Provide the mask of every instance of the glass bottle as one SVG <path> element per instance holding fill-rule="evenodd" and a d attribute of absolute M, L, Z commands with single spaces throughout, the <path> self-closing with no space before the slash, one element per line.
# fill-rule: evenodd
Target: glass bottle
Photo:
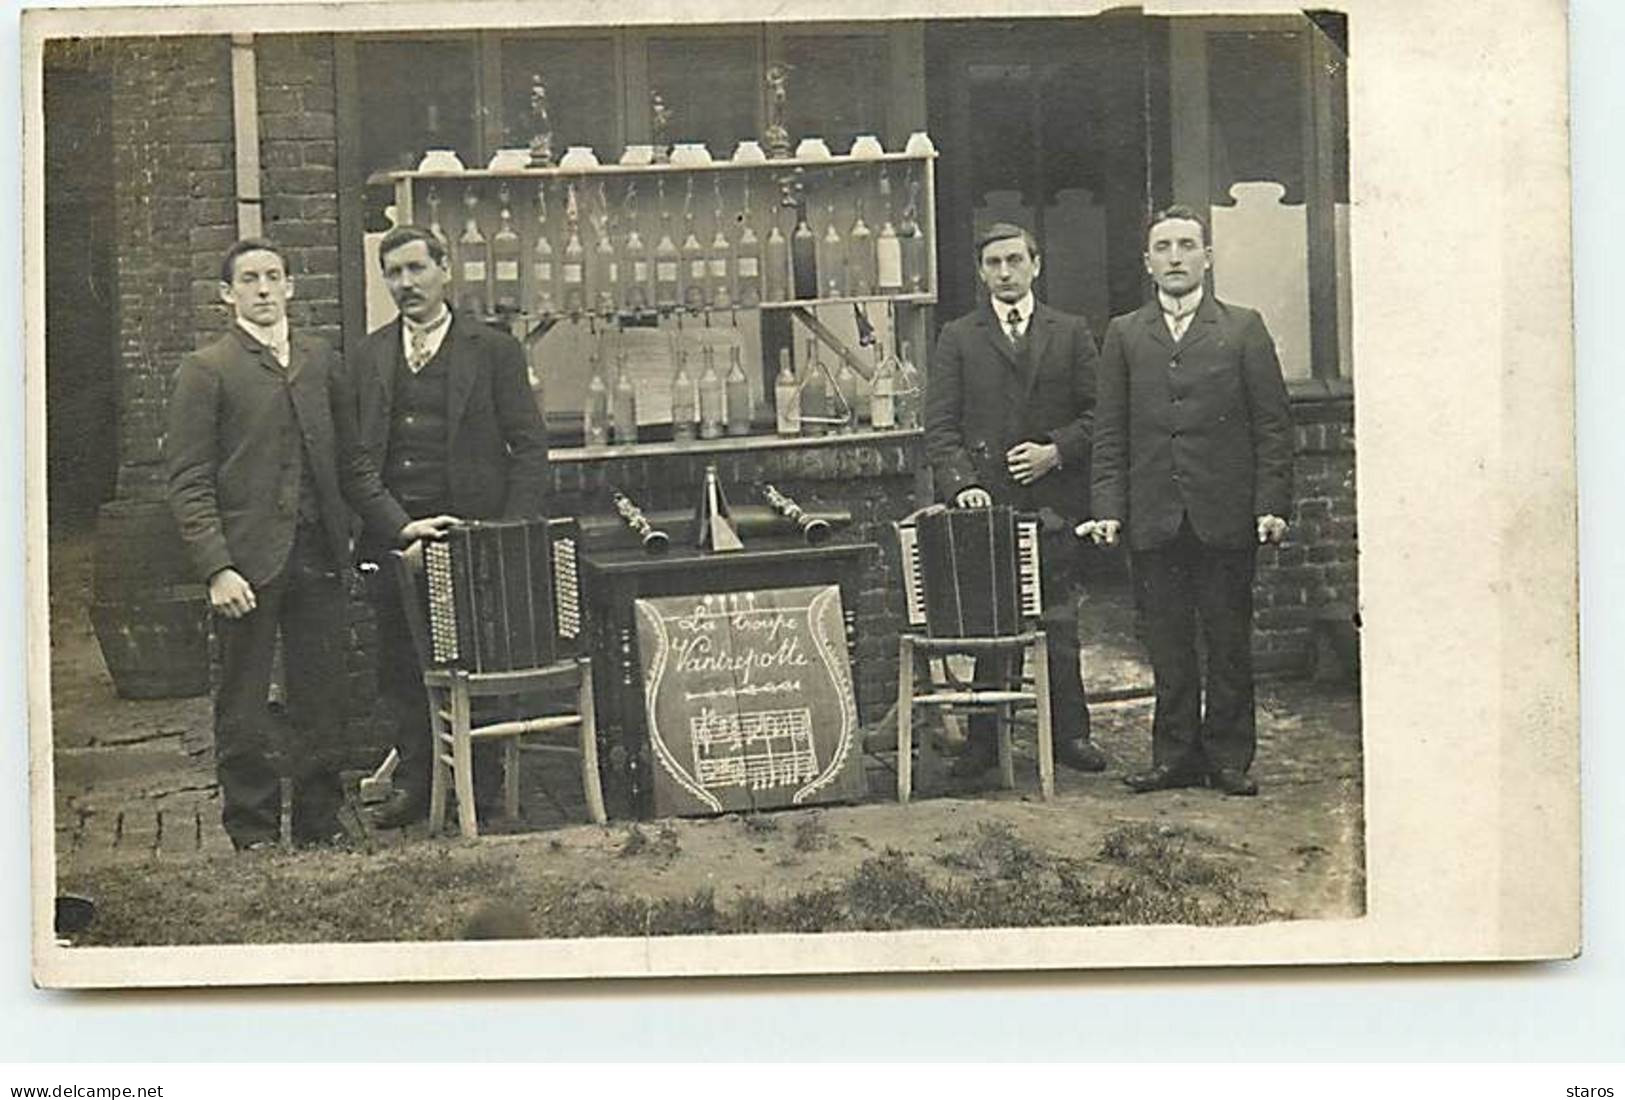
<path fill-rule="evenodd" d="M 774 387 L 777 435 L 797 435 L 800 431 L 800 394 L 795 375 L 790 366 L 791 352 L 788 346 L 779 349 L 779 368 Z"/>
<path fill-rule="evenodd" d="M 500 208 L 499 227 L 492 240 L 493 277 L 495 309 L 506 316 L 519 312 L 521 307 L 521 261 L 522 245 L 518 234 L 513 227 L 510 203 L 511 197 L 508 185 L 503 185 L 499 192 Z"/>
<path fill-rule="evenodd" d="M 726 395 L 723 380 L 716 369 L 713 348 L 707 343 L 703 348 L 704 365 L 699 382 L 700 436 L 706 439 L 720 438 L 724 433 L 727 418 Z"/>
<path fill-rule="evenodd" d="M 897 360 L 889 354 L 882 354 L 877 343 L 875 352 L 877 361 L 871 385 L 870 414 L 871 427 L 876 430 L 887 430 L 896 427 L 896 398 Z"/>
<path fill-rule="evenodd" d="M 818 357 L 817 340 L 809 339 L 805 381 L 801 388 L 800 413 L 800 424 L 803 435 L 823 435 L 829 430 L 833 404 L 829 379 Z"/>
<path fill-rule="evenodd" d="M 594 351 L 589 357 L 589 367 L 590 373 L 583 410 L 583 434 L 585 446 L 600 447 L 608 443 L 611 412 L 609 391 L 602 376 L 599 355 Z"/>
<path fill-rule="evenodd" d="M 679 442 L 692 442 L 695 438 L 695 422 L 697 413 L 695 387 L 686 367 L 686 350 L 679 346 L 677 357 L 677 368 L 673 381 L 672 398 L 673 440 Z"/>
<path fill-rule="evenodd" d="M 834 204 L 832 199 L 826 205 L 826 228 L 818 244 L 816 260 L 820 287 L 820 296 L 828 298 L 839 298 L 847 295 L 847 254 L 846 243 L 837 229 Z"/>
<path fill-rule="evenodd" d="M 726 220 L 721 189 L 720 172 L 714 179 L 715 202 L 714 219 L 714 233 L 708 256 L 709 272 L 707 302 L 716 309 L 730 309 L 735 301 L 731 283 L 733 264 L 733 247 L 726 233 Z"/>
<path fill-rule="evenodd" d="M 621 297 L 621 270 L 614 244 L 614 223 L 609 211 L 604 185 L 600 181 L 598 196 L 600 212 L 597 223 L 597 240 L 595 246 L 592 279 L 594 310 L 605 317 L 615 314 L 619 309 Z"/>
<path fill-rule="evenodd" d="M 567 240 L 563 253 L 561 269 L 564 297 L 564 309 L 573 316 L 585 311 L 588 305 L 585 280 L 586 254 L 579 232 L 579 213 L 574 184 L 568 186 L 566 205 Z"/>
<path fill-rule="evenodd" d="M 796 208 L 796 221 L 791 240 L 792 291 L 796 300 L 816 299 L 819 295 L 819 285 L 817 259 L 817 241 L 807 221 L 807 204 L 804 196 Z"/>
<path fill-rule="evenodd" d="M 627 371 L 626 352 L 620 351 L 618 358 L 617 380 L 612 398 L 612 422 L 613 440 L 617 445 L 637 442 L 636 392 Z"/>
<path fill-rule="evenodd" d="M 489 271 L 489 245 L 478 224 L 478 196 L 473 188 L 469 188 L 464 198 L 466 217 L 463 231 L 458 241 L 458 257 L 457 270 L 459 285 L 458 303 L 461 310 L 472 316 L 480 317 L 486 314 L 489 301 L 488 285 Z"/>
<path fill-rule="evenodd" d="M 629 312 L 638 313 L 648 310 L 649 305 L 649 282 L 651 273 L 648 252 L 641 236 L 629 201 L 627 223 L 630 227 L 625 241 L 622 296 L 623 307 Z"/>
<path fill-rule="evenodd" d="M 680 296 L 684 306 L 693 311 L 699 311 L 708 304 L 706 299 L 708 271 L 706 252 L 697 235 L 693 207 L 693 180 L 691 176 L 688 183 L 688 191 L 684 206 L 685 238 L 681 247 L 682 264 L 681 271 L 682 287 Z"/>
<path fill-rule="evenodd" d="M 855 203 L 855 219 L 848 236 L 847 292 L 855 296 L 867 296 L 876 293 L 876 251 L 874 235 L 864 219 L 864 203 L 860 194 Z"/>
<path fill-rule="evenodd" d="M 879 188 L 883 222 L 876 238 L 876 289 L 879 294 L 893 294 L 902 292 L 903 281 L 901 244 L 892 220 L 890 179 L 883 170 L 880 177 Z"/>
<path fill-rule="evenodd" d="M 917 180 L 910 183 L 910 198 L 904 210 L 898 232 L 900 239 L 902 258 L 902 269 L 905 292 L 912 294 L 924 293 L 927 271 L 924 235 L 917 220 L 919 185 Z"/>
<path fill-rule="evenodd" d="M 443 249 L 450 245 L 448 238 L 443 228 L 440 215 L 441 201 L 438 186 L 429 186 L 427 200 L 429 211 L 429 231 L 440 243 Z"/>
<path fill-rule="evenodd" d="M 760 304 L 762 297 L 761 248 L 759 239 L 754 229 L 750 202 L 749 181 L 748 175 L 744 182 L 743 198 L 739 218 L 741 225 L 740 233 L 736 248 L 736 262 L 735 266 L 737 287 L 735 297 L 739 305 L 745 308 L 753 308 Z"/>
<path fill-rule="evenodd" d="M 546 195 L 546 183 L 538 182 L 536 199 L 537 221 L 532 252 L 531 277 L 531 298 L 534 310 L 540 317 L 550 317 L 558 312 L 555 279 L 554 251 L 547 220 Z"/>
<path fill-rule="evenodd" d="M 744 436 L 750 434 L 752 421 L 752 400 L 749 382 L 742 365 L 740 347 L 734 344 L 730 349 L 730 365 L 726 380 L 727 431 L 730 436 Z"/>
<path fill-rule="evenodd" d="M 840 429 L 846 432 L 857 431 L 860 394 L 859 374 L 843 354 L 835 379 L 841 399 L 835 412 L 845 420 Z"/>
<path fill-rule="evenodd" d="M 790 260 L 789 243 L 782 232 L 780 224 L 781 212 L 778 208 L 770 208 L 769 229 L 763 248 L 763 299 L 768 302 L 782 302 L 790 299 Z"/>
<path fill-rule="evenodd" d="M 909 430 L 919 429 L 923 398 L 922 379 L 910 356 L 910 343 L 903 340 L 897 368 L 897 376 L 895 384 L 898 427 Z"/>
<path fill-rule="evenodd" d="M 660 184 L 660 202 L 661 234 L 655 250 L 656 305 L 663 310 L 674 309 L 680 303 L 679 288 L 679 278 L 680 256 L 671 234 L 669 212 L 666 208 L 664 197 L 664 180 Z"/>

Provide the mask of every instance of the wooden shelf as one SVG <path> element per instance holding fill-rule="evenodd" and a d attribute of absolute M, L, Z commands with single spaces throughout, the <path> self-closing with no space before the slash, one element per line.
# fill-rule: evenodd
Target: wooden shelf
<path fill-rule="evenodd" d="M 561 167 L 496 170 L 484 168 L 438 171 L 405 170 L 373 174 L 368 183 L 453 180 L 571 179 L 600 175 L 655 175 L 713 171 L 748 171 L 781 172 L 786 170 L 832 168 L 930 161 L 938 157 L 937 151 L 926 153 L 889 152 L 874 156 L 833 155 L 827 158 L 793 158 L 752 162 L 720 160 L 705 164 L 654 164 L 642 165 L 602 164 L 588 167 L 566 168 Z"/>
<path fill-rule="evenodd" d="M 553 462 L 590 462 L 606 459 L 723 453 L 809 447 L 855 445 L 912 439 L 921 435 L 922 429 L 861 430 L 854 432 L 801 436 L 755 435 L 702 439 L 684 442 L 666 441 L 590 447 L 557 447 L 549 449 L 549 460 Z"/>

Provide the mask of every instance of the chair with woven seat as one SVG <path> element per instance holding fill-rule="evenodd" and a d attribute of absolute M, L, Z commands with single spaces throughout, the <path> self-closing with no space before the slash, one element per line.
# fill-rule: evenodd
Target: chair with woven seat
<path fill-rule="evenodd" d="M 434 662 L 427 608 L 427 585 L 399 551 L 391 559 L 427 695 L 433 748 L 428 825 L 431 836 L 439 833 L 445 818 L 448 787 L 455 791 L 460 834 L 471 839 L 479 835 L 473 776 L 473 746 L 476 741 L 499 740 L 503 743 L 503 814 L 510 820 L 519 816 L 521 751 L 552 751 L 579 755 L 583 795 L 591 821 L 602 825 L 607 820 L 599 772 L 592 663 L 589 656 L 569 657 L 538 667 L 481 673 Z M 474 724 L 474 700 L 508 698 L 523 706 L 540 694 L 567 694 L 573 689 L 575 710 Z M 526 736 L 571 730 L 579 732 L 575 744 L 523 743 Z"/>
<path fill-rule="evenodd" d="M 1039 624 L 1042 606 L 1037 521 L 1002 508 L 949 510 L 934 504 L 894 524 L 904 576 L 909 628 L 900 634 L 897 718 L 897 800 L 908 803 L 913 785 L 913 705 L 993 712 L 998 720 L 997 746 L 1001 782 L 1005 788 L 1015 788 L 1011 735 L 1015 710 L 1031 708 L 1035 713 L 1040 796 L 1048 801 L 1054 794 L 1053 735 L 1046 636 Z M 965 682 L 954 675 L 947 658 L 956 655 L 978 656 L 980 666 L 1009 670 L 994 683 Z"/>

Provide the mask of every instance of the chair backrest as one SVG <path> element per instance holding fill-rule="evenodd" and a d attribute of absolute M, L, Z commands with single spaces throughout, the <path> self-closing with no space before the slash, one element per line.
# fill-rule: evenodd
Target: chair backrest
<path fill-rule="evenodd" d="M 1001 506 L 966 510 L 935 505 L 919 510 L 893 525 L 899 544 L 909 623 L 936 637 L 995 637 L 1019 634 L 1043 614 L 1038 518 Z"/>

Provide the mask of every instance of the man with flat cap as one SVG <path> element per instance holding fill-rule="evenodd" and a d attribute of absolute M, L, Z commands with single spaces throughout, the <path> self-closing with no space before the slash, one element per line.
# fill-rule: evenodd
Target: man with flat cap
<path fill-rule="evenodd" d="M 1085 320 L 1039 303 L 1031 289 L 1042 268 L 1037 241 L 1027 229 L 1003 222 L 990 225 L 975 241 L 974 256 L 986 296 L 974 311 L 947 324 L 941 333 L 929 373 L 925 413 L 925 443 L 940 498 L 956 507 L 986 507 L 997 503 L 1040 514 L 1044 629 L 1047 637 L 1052 719 L 1056 730 L 1056 758 L 1067 766 L 1090 773 L 1105 770 L 1106 758 L 1092 742 L 1081 672 L 1074 587 L 1079 579 L 1079 546 L 1070 536 L 1072 525 L 1087 514 L 1097 349 Z M 971 722 L 969 743 L 952 771 L 957 778 L 974 778 L 997 761 L 994 717 L 977 715 Z M 975 675 L 980 684 L 993 677 L 981 660 Z"/>

